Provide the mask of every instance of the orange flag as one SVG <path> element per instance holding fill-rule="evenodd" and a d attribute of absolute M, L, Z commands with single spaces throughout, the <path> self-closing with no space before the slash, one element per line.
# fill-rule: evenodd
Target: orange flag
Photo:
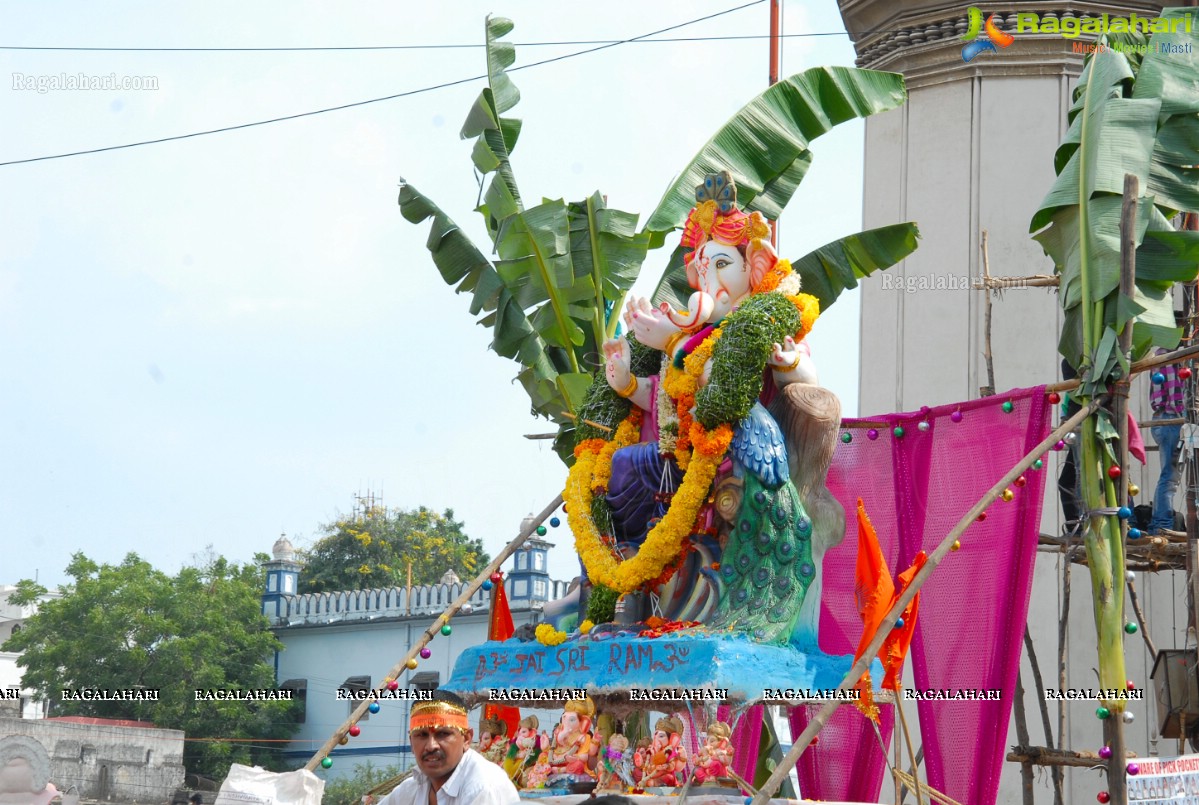
<path fill-rule="evenodd" d="M 503 641 L 512 637 L 515 630 L 502 578 L 502 573 L 497 572 L 495 575 L 500 577 L 499 581 L 495 581 L 493 586 L 488 635 L 489 640 Z M 500 718 L 508 725 L 507 737 L 509 741 L 514 738 L 519 727 L 520 711 L 517 707 L 488 704 L 484 710 L 484 718 Z"/>
<path fill-rule="evenodd" d="M 920 593 L 918 592 L 902 613 L 903 627 L 892 629 L 879 653 L 887 673 L 881 687 L 898 692 L 904 661 L 913 637 L 919 605 Z M 912 565 L 899 576 L 899 588 L 894 592 L 896 602 L 928 559 L 926 553 L 922 551 L 916 555 Z"/>
<path fill-rule="evenodd" d="M 854 658 L 855 663 L 863 656 L 894 599 L 894 585 L 874 529 L 866 513 L 863 502 L 859 497 L 857 510 L 859 543 L 855 571 L 855 597 L 858 610 L 863 621 L 864 631 Z M 878 722 L 878 708 L 873 702 L 871 677 L 868 670 L 857 683 L 856 688 L 859 692 L 858 709 L 869 718 Z"/>

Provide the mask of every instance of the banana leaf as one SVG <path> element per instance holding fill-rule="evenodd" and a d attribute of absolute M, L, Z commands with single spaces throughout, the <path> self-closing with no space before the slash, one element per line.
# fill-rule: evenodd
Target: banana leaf
<path fill-rule="evenodd" d="M 501 117 L 516 105 L 520 97 L 519 91 L 505 71 L 515 62 L 515 46 L 499 39 L 513 30 L 514 24 L 510 19 L 488 16 L 485 25 L 488 85 L 483 89 L 469 112 L 460 134 L 463 139 L 477 138 L 472 154 L 472 161 L 480 174 L 496 173 L 484 194 L 479 210 L 483 215 L 493 243 L 499 238 L 503 222 L 523 208 L 509 157 L 520 132 L 520 120 Z"/>
<path fill-rule="evenodd" d="M 816 67 L 778 82 L 748 103 L 708 141 L 669 188 L 646 224 L 647 230 L 661 235 L 681 226 L 695 201 L 694 190 L 708 174 L 728 169 L 737 183 L 739 204 L 750 211 L 759 210 L 769 219 L 777 219 L 794 192 L 810 163 L 809 142 L 840 123 L 898 107 L 906 98 L 902 75 L 843 67 Z"/>
<path fill-rule="evenodd" d="M 1176 209 L 1199 207 L 1193 166 L 1199 163 L 1199 129 L 1194 124 L 1199 107 L 1195 78 L 1199 63 L 1183 64 L 1157 47 L 1166 40 L 1193 52 L 1199 44 L 1199 32 L 1155 34 L 1142 58 L 1103 48 L 1088 57 L 1075 92 L 1067 133 L 1055 156 L 1056 181 L 1030 222 L 1030 230 L 1054 262 L 1061 281 L 1059 295 L 1065 316 L 1058 349 L 1080 373 L 1079 401 L 1084 403 L 1128 375 L 1130 361 L 1156 347 L 1176 347 L 1179 330 L 1173 326 L 1172 284 L 1195 278 L 1199 233 L 1175 232 L 1168 220 Z M 1091 574 L 1101 688 L 1118 688 L 1124 676 L 1122 583 L 1124 574 L 1123 528 L 1114 514 L 1088 516 L 1084 542 Z M 1095 512 L 1123 504 L 1107 468 L 1117 464 L 1117 430 L 1106 414 L 1089 417 L 1080 428 L 1080 487 L 1086 511 Z M 1139 178 L 1139 196 L 1135 200 L 1136 224 L 1132 232 L 1121 234 L 1121 207 L 1125 173 Z M 1119 293 L 1122 236 L 1132 239 L 1136 249 L 1135 286 L 1131 297 Z M 1119 335 L 1131 326 L 1132 354 L 1120 350 Z M 1107 703 L 1116 713 L 1123 709 L 1123 701 Z M 1185 11 L 1167 10 L 1162 17 L 1178 17 Z"/>

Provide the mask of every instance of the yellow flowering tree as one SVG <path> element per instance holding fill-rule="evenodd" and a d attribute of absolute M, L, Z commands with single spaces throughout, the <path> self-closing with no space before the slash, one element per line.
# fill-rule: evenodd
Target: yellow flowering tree
<path fill-rule="evenodd" d="M 322 527 L 323 536 L 301 554 L 306 564 L 300 579 L 300 592 L 319 592 L 405 585 L 408 580 L 408 565 L 412 562 L 412 584 L 429 584 L 437 581 L 451 568 L 463 579 L 471 578 L 491 561 L 480 540 L 470 538 L 463 530 L 463 523 L 455 520 L 452 508 L 439 513 L 422 506 L 412 510 L 392 509 L 376 506 L 347 517 L 342 517 Z"/>

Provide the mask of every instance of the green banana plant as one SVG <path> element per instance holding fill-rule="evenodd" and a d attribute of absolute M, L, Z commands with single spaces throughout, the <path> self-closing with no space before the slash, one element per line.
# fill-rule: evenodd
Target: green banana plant
<path fill-rule="evenodd" d="M 514 29 L 511 20 L 489 16 L 485 26 L 488 82 L 470 109 L 461 136 L 475 140 L 471 161 L 487 183 L 477 210 L 483 217 L 491 243 L 490 256 L 473 244 L 448 215 L 414 186 L 402 181 L 398 204 L 404 217 L 415 224 L 432 219 L 427 246 L 445 282 L 472 296 L 470 310 L 479 324 L 493 329 L 493 350 L 522 364 L 517 378 L 530 396 L 533 412 L 559 423 L 555 448 L 566 463 L 572 461 L 576 416 L 596 376 L 595 367 L 603 342 L 615 335 L 624 298 L 638 275 L 649 249 L 662 246 L 671 231 L 681 226 L 694 202 L 694 189 L 705 173 L 728 168 L 737 178 L 739 201 L 776 219 L 794 193 L 812 160 L 808 142 L 843 121 L 895 108 L 906 98 L 901 75 L 848 68 L 815 68 L 782 81 L 754 98 L 705 145 L 666 193 L 644 229 L 637 231 L 637 215 L 609 208 L 600 192 L 580 201 L 549 200 L 527 209 L 516 183 L 511 158 L 522 128 L 519 120 L 505 116 L 519 102 L 520 93 L 506 71 L 515 61 L 514 45 L 501 39 Z M 900 261 L 915 249 L 918 232 L 911 223 L 878 228 L 834 241 L 794 263 L 805 287 L 826 307 L 858 279 Z M 677 249 L 668 265 L 658 295 L 677 305 L 686 295 L 681 256 Z"/>
<path fill-rule="evenodd" d="M 1172 283 L 1195 279 L 1199 233 L 1175 231 L 1168 220 L 1179 210 L 1199 210 L 1199 175 L 1199 96 L 1194 89 L 1194 76 L 1199 74 L 1199 34 L 1179 32 L 1154 36 L 1143 56 L 1103 48 L 1088 57 L 1074 95 L 1069 129 L 1055 156 L 1057 179 L 1032 219 L 1029 230 L 1054 262 L 1065 320 L 1058 350 L 1080 374 L 1079 402 L 1084 404 L 1130 373 L 1130 363 L 1157 347 L 1176 348 L 1181 331 L 1173 325 Z M 1121 524 L 1113 514 L 1090 517 L 1084 540 L 1092 581 L 1101 689 L 1122 689 L 1125 684 L 1123 641 L 1124 556 Z M 1116 422 L 1102 409 L 1085 421 L 1080 431 L 1082 497 L 1088 512 L 1119 507 L 1116 483 L 1107 470 L 1118 463 Z M 1137 175 L 1141 194 L 1136 201 L 1136 285 L 1132 298 L 1119 294 L 1121 198 L 1125 173 Z M 1175 44 L 1187 39 L 1190 52 L 1157 52 L 1156 45 L 1167 39 Z M 1126 327 L 1133 327 L 1131 355 L 1122 353 L 1117 340 Z M 1147 44 L 1138 33 L 1120 37 L 1123 44 Z M 1166 9 L 1162 17 L 1183 17 L 1186 9 Z M 1114 713 L 1123 709 L 1122 701 L 1108 703 Z"/>

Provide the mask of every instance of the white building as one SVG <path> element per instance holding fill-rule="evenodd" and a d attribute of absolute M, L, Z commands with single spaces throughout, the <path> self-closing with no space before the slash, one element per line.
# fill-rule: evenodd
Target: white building
<path fill-rule="evenodd" d="M 436 585 L 297 595 L 299 573 L 303 572 L 290 543 L 283 537 L 274 546 L 274 559 L 266 564 L 267 577 L 262 609 L 285 648 L 274 659 L 279 687 L 292 689 L 305 702 L 300 726 L 285 755 L 298 764 L 306 762 L 344 722 L 360 702 L 346 696 L 376 688 L 431 624 L 469 585 L 449 570 Z M 352 773 L 356 764 L 411 766 L 412 758 L 407 738 L 409 702 L 399 699 L 381 702 L 378 714 L 365 714 L 359 723 L 361 734 L 334 750 L 329 777 Z M 451 621 L 451 635 L 439 635 L 427 645 L 432 655 L 398 677 L 401 690 L 435 688 L 448 678 L 461 651 L 487 640 L 490 593 L 478 589 L 470 600 L 471 612 L 460 611 Z M 515 627 L 540 621 L 543 604 L 566 596 L 569 584 L 548 578 L 546 552 L 552 544 L 535 538 L 515 553 L 514 568 L 504 582 Z M 476 725 L 481 712 L 474 711 L 471 718 Z"/>
<path fill-rule="evenodd" d="M 976 398 L 988 381 L 984 359 L 984 296 L 969 286 L 981 274 L 980 231 L 989 232 L 989 265 L 992 276 L 1053 274 L 1053 263 L 1029 236 L 1029 222 L 1055 178 L 1052 157 L 1067 129 L 1067 114 L 1083 60 L 1061 36 L 1020 33 L 1011 47 L 963 62 L 961 36 L 967 29 L 966 4 L 926 0 L 838 0 L 846 28 L 854 39 L 859 66 L 904 74 L 910 98 L 900 109 L 866 119 L 863 227 L 870 228 L 901 221 L 915 220 L 923 233 L 919 249 L 902 264 L 861 284 L 860 413 L 865 416 Z M 1031 386 L 1060 379 L 1057 342 L 1062 320 L 1057 294 L 1042 288 L 1011 289 L 993 301 L 992 345 L 996 389 Z M 1038 556 L 1028 625 L 1047 686 L 1057 688 L 1058 620 L 1063 574 L 1061 554 L 1045 553 Z M 1185 643 L 1187 582 L 1181 573 L 1139 574 L 1136 585 L 1157 648 L 1182 647 Z M 1067 662 L 1067 687 L 1094 687 L 1097 661 L 1089 572 L 1082 566 L 1073 567 Z M 1055 17 L 1158 15 L 1162 4 L 1027 1 L 1016 6 L 977 2 L 984 16 L 997 12 L 1000 27 L 1013 32 L 1016 10 Z M 1159 740 L 1153 702 L 1130 706 L 1137 718 L 1125 731 L 1128 748 L 1140 756 L 1180 754 L 1175 740 Z M 1091 702 L 1066 705 L 1066 748 L 1094 751 L 1101 745 L 1101 734 Z M 1067 769 L 1065 794 L 1068 802 L 1091 803 L 1104 784 L 1092 771 Z M 1128 677 L 1151 692 L 1151 662 L 1139 636 L 1126 641 Z M 1022 665 L 1031 744 L 1046 745 L 1027 656 Z M 1021 803 L 1020 767 L 1008 762 L 1000 786 L 999 803 Z M 1049 483 L 1041 531 L 1058 535 L 1062 527 L 1056 485 Z M 1139 421 L 1149 419 L 1147 382 L 1142 377 L 1134 383 L 1130 407 Z M 1150 497 L 1159 472 L 1152 451 L 1147 469 L 1134 471 L 1132 479 Z M 1037 802 L 1052 798 L 1047 769 L 1035 774 Z M 1054 479 L 1065 454 L 1053 453 Z M 1056 742 L 1057 711 L 1050 707 Z M 1012 727 L 1007 745 L 1018 743 Z"/>
<path fill-rule="evenodd" d="M 17 663 L 20 653 L 0 651 L 0 717 L 33 718 L 44 718 L 47 713 L 47 702 L 36 698 L 34 690 L 22 688 L 22 670 Z M 12 585 L 0 585 L 0 645 L 4 644 L 9 638 L 23 627 L 25 621 L 36 612 L 40 603 L 60 597 L 59 592 L 49 592 L 39 597 L 36 603 L 18 606 L 9 602 L 8 597 L 17 591 L 17 587 Z"/>

